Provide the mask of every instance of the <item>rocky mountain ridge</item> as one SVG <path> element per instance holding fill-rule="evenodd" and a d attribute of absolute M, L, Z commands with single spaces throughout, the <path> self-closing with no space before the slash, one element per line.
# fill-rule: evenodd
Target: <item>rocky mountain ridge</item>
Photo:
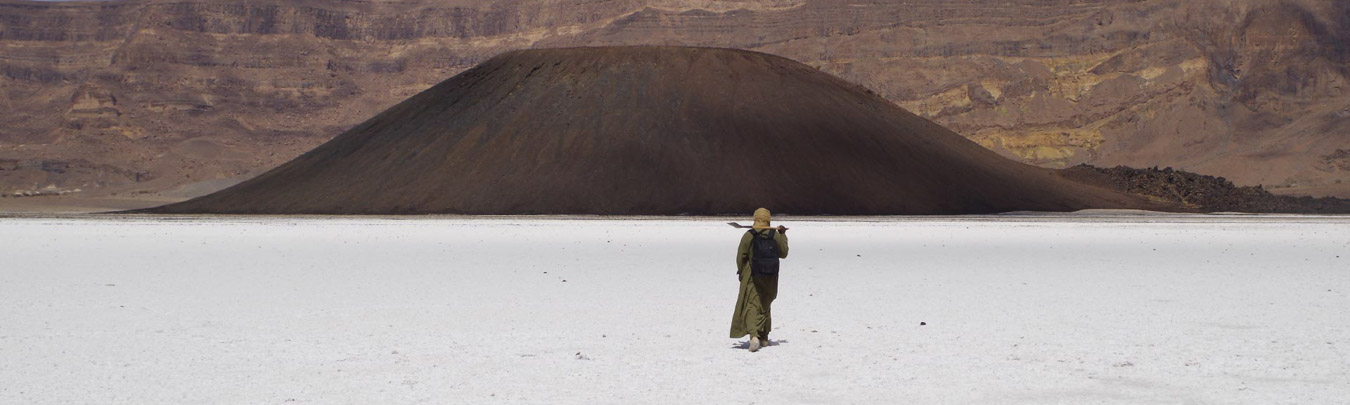
<path fill-rule="evenodd" d="M 82 190 L 74 195 L 194 195 L 256 175 L 308 150 L 395 103 L 503 51 L 528 48 L 643 44 L 733 47 L 781 55 L 849 80 L 1006 156 L 1046 167 L 1095 165 L 1166 166 L 1229 179 L 1240 186 L 1263 185 L 1274 193 L 1349 196 L 1350 104 L 1350 5 L 1336 0 L 951 1 L 733 0 L 413 1 L 167 1 L 39 2 L 0 0 L 0 185 L 0 194 Z"/>

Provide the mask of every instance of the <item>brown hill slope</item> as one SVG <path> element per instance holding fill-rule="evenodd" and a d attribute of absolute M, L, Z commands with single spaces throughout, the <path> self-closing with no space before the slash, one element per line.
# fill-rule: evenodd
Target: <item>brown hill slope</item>
<path fill-rule="evenodd" d="M 0 0 L 0 194 L 76 191 L 67 197 L 165 193 L 167 189 L 200 190 L 257 174 L 289 160 L 384 109 L 502 51 L 525 48 L 604 45 L 689 45 L 743 48 L 785 56 L 862 85 L 1005 156 L 1047 167 L 1064 167 L 1083 162 L 1101 165 L 1166 166 L 1232 179 L 1238 185 L 1263 184 L 1273 192 L 1350 196 L 1350 85 L 1345 68 L 1350 61 L 1350 2 L 1339 0 L 1178 0 L 1010 1 L 958 0 L 864 1 L 852 0 L 412 0 L 390 1 L 342 0 L 127 0 L 104 2 L 42 2 Z"/>
<path fill-rule="evenodd" d="M 411 214 L 416 213 L 515 214 L 742 214 L 762 205 L 793 214 L 958 214 L 1029 210 L 1057 211 L 1090 208 L 1144 208 L 1144 200 L 1066 181 L 1052 172 L 1007 160 L 858 86 L 785 58 L 754 52 L 709 48 L 661 47 L 612 47 L 517 51 L 498 56 L 401 103 L 290 162 L 237 186 L 200 198 L 148 211 L 163 213 Z"/>

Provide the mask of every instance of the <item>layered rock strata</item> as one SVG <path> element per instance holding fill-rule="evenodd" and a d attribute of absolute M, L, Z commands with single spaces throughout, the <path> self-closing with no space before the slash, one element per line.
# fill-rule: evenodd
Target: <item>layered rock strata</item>
<path fill-rule="evenodd" d="M 1005 156 L 1047 167 L 1065 167 L 1086 162 L 1100 165 L 1171 166 L 1288 194 L 1350 195 L 1350 177 L 1339 151 L 1350 150 L 1350 72 L 1350 3 L 1334 0 L 955 1 L 729 0 L 423 1 L 137 0 L 90 2 L 40 2 L 0 0 L 0 161 L 16 161 L 0 167 L 0 195 L 47 189 L 82 190 L 78 195 L 168 193 L 243 180 L 293 158 L 384 109 L 502 51 L 527 48 L 608 45 L 695 45 L 750 49 L 788 57 L 866 87 Z"/>

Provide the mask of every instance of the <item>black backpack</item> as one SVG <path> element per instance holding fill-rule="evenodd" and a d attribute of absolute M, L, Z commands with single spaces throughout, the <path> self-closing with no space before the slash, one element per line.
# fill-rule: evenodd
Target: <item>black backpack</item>
<path fill-rule="evenodd" d="M 758 276 L 777 276 L 779 269 L 779 262 L 780 252 L 775 239 L 776 231 L 771 229 L 767 232 L 762 234 L 754 230 L 747 231 L 752 235 L 751 248 L 751 266 L 752 274 Z"/>

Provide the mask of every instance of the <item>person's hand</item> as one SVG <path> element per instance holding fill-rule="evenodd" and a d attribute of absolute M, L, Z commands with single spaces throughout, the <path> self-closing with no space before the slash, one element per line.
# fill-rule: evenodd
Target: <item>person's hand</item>
<path fill-rule="evenodd" d="M 780 225 L 778 228 L 779 233 L 786 234 L 789 228 L 788 228 L 784 226 Z"/>

